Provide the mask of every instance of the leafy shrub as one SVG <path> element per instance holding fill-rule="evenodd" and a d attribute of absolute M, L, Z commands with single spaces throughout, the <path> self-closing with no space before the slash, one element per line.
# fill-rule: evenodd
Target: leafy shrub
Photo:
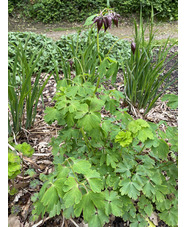
<path fill-rule="evenodd" d="M 112 7 L 123 16 L 125 16 L 126 13 L 129 14 L 132 12 L 139 12 L 140 8 L 140 5 L 142 5 L 144 14 L 145 18 L 146 17 L 150 16 L 151 12 L 151 4 L 153 7 L 157 18 L 162 19 L 177 20 L 178 18 L 178 0 L 166 0 L 168 1 L 160 0 L 129 0 L 125 1 L 119 0 L 120 1 L 113 0 L 115 1 L 110 1 L 110 3 L 111 7 Z"/>
<path fill-rule="evenodd" d="M 148 219 L 154 210 L 158 210 L 160 218 L 166 222 L 169 226 L 173 226 L 177 225 L 177 192 L 176 188 L 177 182 L 177 128 L 167 127 L 166 132 L 162 132 L 157 124 L 149 123 L 141 119 L 133 120 L 131 116 L 127 114 L 125 109 L 120 109 L 120 100 L 124 98 L 121 92 L 114 90 L 108 91 L 101 87 L 97 89 L 98 93 L 95 96 L 96 87 L 89 82 L 81 83 L 76 76 L 71 85 L 68 85 L 67 81 L 63 80 L 58 83 L 58 89 L 55 98 L 56 102 L 54 107 L 47 108 L 45 112 L 45 121 L 50 124 L 56 120 L 59 125 L 63 125 L 63 129 L 59 133 L 58 137 L 52 138 L 52 152 L 54 159 L 55 171 L 47 176 L 41 174 L 40 178 L 44 183 L 39 193 L 34 200 L 33 219 L 37 219 L 40 214 L 42 218 L 46 212 L 51 217 L 60 214 L 61 209 L 65 218 L 79 217 L 82 213 L 85 221 L 91 226 L 102 226 L 109 221 L 109 215 L 113 214 L 114 216 L 123 218 L 125 221 L 129 220 L 132 226 L 148 226 Z M 110 112 L 109 116 L 100 115 L 102 108 Z M 169 142 L 169 146 L 165 141 L 167 138 Z"/>
<path fill-rule="evenodd" d="M 26 17 L 31 18 L 47 23 L 65 20 L 70 22 L 77 21 L 83 21 L 87 17 L 99 11 L 107 6 L 107 1 L 95 0 L 85 0 L 81 1 L 77 0 L 72 1 L 62 0 L 64 1 L 54 0 L 36 0 L 33 5 L 29 2 L 25 2 L 19 1 L 13 3 L 16 6 L 21 10 Z M 161 19 L 178 20 L 178 0 L 166 0 L 168 1 L 160 0 L 147 0 L 149 1 L 141 0 L 129 0 L 125 1 L 121 0 L 110 0 L 110 6 L 116 11 L 123 16 L 129 15 L 133 13 L 139 12 L 140 6 L 141 4 L 143 7 L 144 15 L 149 17 L 151 10 L 151 4 L 153 5 L 156 15 Z M 9 0 L 10 3 L 12 6 L 12 1 Z M 11 12 L 11 6 L 10 9 Z"/>

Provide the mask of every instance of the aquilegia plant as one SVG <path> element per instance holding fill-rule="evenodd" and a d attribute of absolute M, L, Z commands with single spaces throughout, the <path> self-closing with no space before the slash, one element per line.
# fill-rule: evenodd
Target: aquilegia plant
<path fill-rule="evenodd" d="M 69 85 L 65 79 L 58 84 L 58 90 L 55 96 L 56 103 L 54 107 L 48 107 L 45 112 L 45 121 L 50 124 L 56 120 L 59 125 L 63 126 L 57 138 L 52 138 L 52 153 L 54 157 L 54 161 L 55 171 L 47 176 L 41 174 L 40 179 L 44 182 L 39 194 L 34 195 L 32 201 L 34 202 L 33 219 L 36 220 L 39 216 L 43 217 L 47 213 L 52 217 L 61 213 L 66 219 L 83 216 L 84 220 L 91 227 L 100 227 L 109 222 L 109 218 L 111 214 L 126 221 L 130 221 L 130 226 L 137 226 L 144 227 L 148 226 L 149 218 L 154 211 L 158 212 L 160 219 L 165 221 L 170 226 L 177 226 L 177 128 L 167 127 L 167 132 L 162 132 L 157 124 L 149 123 L 141 119 L 135 120 L 124 110 L 119 108 L 120 102 L 124 97 L 121 92 L 114 90 L 105 90 L 102 86 L 98 88 L 89 82 L 82 83 L 75 77 L 73 83 Z M 105 116 L 101 114 L 103 109 L 111 113 Z M 169 140 L 169 145 L 164 141 Z M 94 94 L 97 89 L 98 93 Z"/>

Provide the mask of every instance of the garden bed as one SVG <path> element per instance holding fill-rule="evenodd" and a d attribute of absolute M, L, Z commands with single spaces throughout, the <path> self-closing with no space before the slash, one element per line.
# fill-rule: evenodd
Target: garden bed
<path fill-rule="evenodd" d="M 38 178 L 40 172 L 47 174 L 53 171 L 52 157 L 51 150 L 51 146 L 49 145 L 51 138 L 57 136 L 58 132 L 61 128 L 56 124 L 48 125 L 44 120 L 44 110 L 46 106 L 54 106 L 52 99 L 56 91 L 56 83 L 54 77 L 51 77 L 46 86 L 44 90 L 43 95 L 44 107 L 41 99 L 38 105 L 36 119 L 34 125 L 31 129 L 23 130 L 21 134 L 16 139 L 17 143 L 21 143 L 26 142 L 30 144 L 35 150 L 35 154 L 29 160 L 24 162 L 24 167 L 25 171 L 29 168 L 34 168 L 37 174 L 34 178 L 27 177 L 23 180 L 21 176 L 17 178 L 16 182 L 19 192 L 16 196 L 9 196 L 9 216 L 12 209 L 16 213 L 17 211 L 17 216 L 10 216 L 9 221 L 10 219 L 18 222 L 18 224 L 20 220 L 22 226 L 30 226 L 32 225 L 29 221 L 30 214 L 32 207 L 31 197 L 34 193 L 38 191 L 40 187 L 39 181 L 35 182 Z M 173 126 L 177 126 L 177 122 L 178 110 L 171 110 L 166 104 L 166 102 L 162 102 L 160 98 L 156 105 L 147 115 L 144 119 L 158 124 L 161 120 L 166 121 L 168 125 Z M 39 225 L 34 225 L 35 226 L 41 226 L 45 227 L 54 226 L 74 226 L 73 220 L 64 220 L 60 215 L 53 218 L 46 218 L 41 222 L 37 221 Z M 124 223 L 122 219 L 118 218 L 111 217 L 109 224 L 104 225 L 106 226 L 129 226 L 129 222 Z M 123 76 L 120 71 L 117 75 L 116 85 L 118 90 L 122 91 L 123 87 Z M 157 224 L 156 226 L 160 226 L 164 227 L 168 225 L 157 219 L 157 213 L 154 211 L 151 221 Z M 177 82 L 170 87 L 168 92 L 177 94 L 178 92 Z M 88 225 L 83 224 L 83 220 L 81 217 L 74 220 L 80 227 L 86 226 Z M 134 118 L 143 118 L 143 116 L 140 112 L 136 113 L 132 113 Z M 172 74 L 172 79 L 178 78 L 178 72 L 176 69 Z M 108 89 L 113 89 L 112 84 L 106 83 L 103 85 Z M 169 64 L 168 67 L 175 62 L 175 59 L 172 59 Z M 171 53 L 177 49 L 176 47 L 170 51 L 170 54 L 168 57 L 171 56 Z M 35 183 L 31 185 L 29 183 L 34 179 Z M 19 226 L 19 225 L 14 224 L 14 227 Z M 37 165 L 33 165 L 34 162 Z M 39 169 L 35 168 L 39 166 Z"/>

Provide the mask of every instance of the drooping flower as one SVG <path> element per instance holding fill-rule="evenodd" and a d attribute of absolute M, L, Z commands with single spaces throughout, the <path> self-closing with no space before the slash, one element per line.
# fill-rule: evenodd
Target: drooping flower
<path fill-rule="evenodd" d="M 109 28 L 111 28 L 112 21 L 112 17 L 110 14 L 103 17 L 105 31 Z"/>
<path fill-rule="evenodd" d="M 104 28 L 105 32 L 108 28 L 111 28 L 112 22 L 112 20 L 114 24 L 118 27 L 118 19 L 120 16 L 120 15 L 114 12 L 113 12 L 111 13 L 110 13 L 106 15 L 103 16 L 101 12 L 99 17 L 98 15 L 96 18 L 95 18 L 93 23 L 97 23 L 98 32 L 98 34 L 100 30 L 104 23 Z"/>
<path fill-rule="evenodd" d="M 98 34 L 103 24 L 103 17 L 99 16 L 95 18 L 93 23 L 97 23 L 98 32 Z"/>
<path fill-rule="evenodd" d="M 112 13 L 113 22 L 116 26 L 117 28 L 118 26 L 118 20 L 120 17 L 120 15 L 115 13 L 116 12 Z"/>
<path fill-rule="evenodd" d="M 134 55 L 136 49 L 136 45 L 132 40 L 131 45 L 131 49 Z"/>

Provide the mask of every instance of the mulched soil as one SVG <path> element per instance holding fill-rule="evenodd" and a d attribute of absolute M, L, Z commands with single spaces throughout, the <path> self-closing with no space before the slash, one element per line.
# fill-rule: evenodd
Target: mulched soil
<path fill-rule="evenodd" d="M 39 191 L 41 185 L 37 185 L 34 187 L 29 186 L 29 182 L 35 179 L 38 179 L 40 173 L 48 174 L 53 171 L 52 158 L 51 150 L 52 148 L 49 144 L 52 137 L 56 137 L 61 127 L 55 124 L 49 125 L 44 122 L 44 111 L 45 107 L 54 105 L 52 99 L 56 91 L 56 83 L 53 76 L 49 81 L 44 90 L 43 95 L 44 107 L 41 98 L 38 105 L 36 119 L 34 125 L 31 129 L 23 130 L 19 136 L 15 138 L 17 143 L 28 142 L 35 150 L 35 154 L 29 159 L 24 161 L 24 169 L 33 168 L 37 174 L 32 178 L 27 175 L 23 181 L 22 174 L 16 178 L 16 186 L 20 192 L 15 196 L 9 196 L 9 221 L 13 221 L 13 225 L 10 224 L 10 227 L 24 226 L 25 227 L 33 226 L 34 223 L 30 222 L 29 219 L 31 214 L 32 206 L 31 197 L 34 193 Z M 161 120 L 165 120 L 170 126 L 177 126 L 177 122 L 178 110 L 171 110 L 166 104 L 166 102 L 163 102 L 159 99 L 156 106 L 153 108 L 145 118 L 145 119 L 156 123 Z M 73 221 L 74 221 L 81 227 L 88 225 L 83 224 L 83 220 L 81 217 L 73 220 L 67 220 L 63 220 L 62 216 L 58 216 L 54 218 L 45 218 L 39 222 L 35 227 L 40 226 L 44 227 L 57 226 L 74 227 Z M 119 218 L 111 218 L 110 223 L 105 225 L 105 227 L 111 226 L 109 227 L 129 226 L 129 222 L 123 222 L 123 220 Z M 117 76 L 116 85 L 118 89 L 122 91 L 123 87 L 123 79 L 121 71 Z M 178 89 L 177 82 L 175 82 L 169 89 L 168 93 L 173 93 L 178 94 Z M 159 220 L 151 220 L 158 224 L 155 225 L 161 227 L 166 227 L 167 225 L 163 222 Z M 167 70 L 174 64 L 178 57 L 176 57 L 170 61 L 166 69 Z M 172 74 L 172 79 L 178 79 L 178 70 L 175 70 Z M 139 112 L 133 113 L 135 118 L 143 118 L 143 115 Z M 11 212 L 12 207 L 17 208 L 17 215 L 13 216 Z M 175 47 L 169 52 L 168 59 L 176 50 L 177 52 L 177 47 Z M 105 85 L 109 89 L 113 88 L 110 84 L 105 84 Z M 154 219 L 157 219 L 157 213 L 154 214 Z M 16 222 L 18 223 L 16 226 Z"/>

